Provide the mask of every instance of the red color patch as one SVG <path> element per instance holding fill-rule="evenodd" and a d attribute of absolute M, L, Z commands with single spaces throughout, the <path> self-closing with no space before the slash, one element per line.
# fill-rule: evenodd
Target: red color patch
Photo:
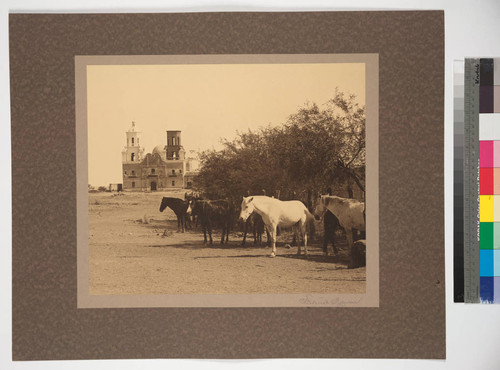
<path fill-rule="evenodd" d="M 492 168 L 480 168 L 480 195 L 490 195 L 494 194 L 494 169 Z"/>

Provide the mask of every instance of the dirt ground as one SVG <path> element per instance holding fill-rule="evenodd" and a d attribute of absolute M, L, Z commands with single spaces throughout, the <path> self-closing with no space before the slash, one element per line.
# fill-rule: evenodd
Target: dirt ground
<path fill-rule="evenodd" d="M 286 244 L 291 243 L 291 233 L 285 232 L 278 238 L 276 258 L 270 258 L 270 247 L 253 246 L 253 237 L 248 235 L 246 246 L 241 245 L 243 233 L 237 229 L 229 235 L 229 245 L 220 245 L 220 229 L 214 232 L 214 246 L 204 246 L 201 229 L 195 229 L 182 233 L 177 233 L 177 222 L 174 213 L 168 208 L 162 213 L 158 211 L 163 196 L 183 197 L 184 192 L 127 193 L 89 193 L 89 241 L 90 295 L 182 294 L 260 294 L 307 293 L 365 293 L 366 268 L 347 269 L 347 245 L 343 234 L 337 234 L 337 242 L 340 249 L 339 256 L 322 256 L 321 223 L 315 223 L 318 227 L 316 238 L 309 247 L 309 258 L 297 255 L 297 247 L 286 248 Z"/>

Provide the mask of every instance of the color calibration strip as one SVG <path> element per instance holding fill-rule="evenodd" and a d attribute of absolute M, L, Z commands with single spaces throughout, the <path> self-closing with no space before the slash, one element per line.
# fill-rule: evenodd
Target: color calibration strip
<path fill-rule="evenodd" d="M 499 73 L 495 73 L 495 66 L 500 65 L 500 59 L 480 59 L 479 113 L 479 170 L 480 236 L 480 301 L 486 303 L 500 303 L 500 88 Z M 498 80 L 495 81 L 495 74 Z"/>
<path fill-rule="evenodd" d="M 479 59 L 470 58 L 463 63 L 455 61 L 454 70 L 454 207 L 454 301 L 469 303 L 500 303 L 500 59 L 487 58 Z"/>

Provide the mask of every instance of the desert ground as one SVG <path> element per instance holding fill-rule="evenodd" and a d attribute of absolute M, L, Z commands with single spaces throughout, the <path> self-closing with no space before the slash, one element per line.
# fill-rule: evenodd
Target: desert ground
<path fill-rule="evenodd" d="M 220 230 L 214 231 L 214 245 L 203 245 L 203 235 L 200 227 L 178 233 L 175 214 L 168 208 L 163 212 L 158 211 L 163 196 L 184 197 L 184 191 L 166 192 L 127 192 L 113 193 L 107 192 L 89 193 L 89 255 L 90 295 L 191 294 L 280 294 L 303 293 L 364 293 L 366 284 L 366 268 L 347 269 L 348 256 L 346 238 L 339 232 L 336 236 L 336 242 L 340 250 L 338 255 L 322 256 L 322 222 L 316 222 L 316 237 L 309 245 L 309 259 L 303 255 L 297 256 L 297 246 L 291 246 L 292 232 L 283 231 L 278 238 L 276 258 L 269 258 L 271 250 L 266 246 L 253 246 L 253 236 L 248 234 L 246 245 L 241 245 L 243 233 L 237 225 L 229 237 L 229 244 L 220 245 Z"/>

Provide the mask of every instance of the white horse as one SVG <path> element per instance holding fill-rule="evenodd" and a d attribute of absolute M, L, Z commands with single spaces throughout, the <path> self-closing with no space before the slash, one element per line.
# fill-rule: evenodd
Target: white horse
<path fill-rule="evenodd" d="M 331 211 L 338 219 L 340 224 L 345 229 L 351 259 L 352 259 L 353 235 L 352 230 L 356 229 L 360 231 L 365 231 L 364 203 L 353 199 L 343 198 L 336 196 L 321 195 L 318 199 L 314 213 L 315 218 L 319 219 L 323 217 L 327 210 Z"/>
<path fill-rule="evenodd" d="M 278 226 L 286 228 L 294 226 L 298 228 L 303 237 L 306 258 L 308 256 L 306 227 L 308 219 L 313 219 L 313 215 L 310 213 L 302 202 L 296 200 L 288 201 L 283 201 L 265 196 L 251 196 L 242 198 L 240 218 L 244 221 L 254 212 L 258 213 L 262 218 L 270 235 L 272 246 L 272 252 L 270 257 L 275 257 L 276 253 L 276 231 Z M 301 251 L 300 240 L 298 237 L 298 250 L 297 254 L 300 255 Z"/>

